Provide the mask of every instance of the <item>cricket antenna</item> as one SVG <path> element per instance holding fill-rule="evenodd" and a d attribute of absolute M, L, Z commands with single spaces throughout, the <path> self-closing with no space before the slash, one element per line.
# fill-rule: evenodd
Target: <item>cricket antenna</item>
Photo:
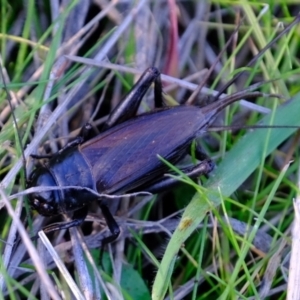
<path fill-rule="evenodd" d="M 295 25 L 300 22 L 300 14 L 298 14 L 292 22 L 269 43 L 256 55 L 255 55 L 245 67 L 246 68 L 251 66 L 269 49 L 284 35 L 290 31 L 294 26 Z M 215 101 L 226 91 L 228 87 L 232 85 L 233 81 L 234 82 L 241 76 L 247 72 L 247 70 L 244 70 L 235 75 L 234 77 L 225 84 L 214 98 Z"/>
<path fill-rule="evenodd" d="M 299 129 L 299 126 L 295 125 L 230 125 L 226 126 L 211 126 L 207 128 L 207 131 L 210 132 L 218 132 L 226 130 L 235 130 L 246 129 L 244 130 L 253 129 L 278 129 L 284 128 Z"/>
<path fill-rule="evenodd" d="M 214 62 L 209 69 L 201 83 L 198 86 L 186 102 L 188 104 L 192 104 L 197 96 L 204 86 L 213 72 L 217 63 L 219 62 L 222 56 L 226 50 L 229 46 L 233 39 L 235 35 L 238 31 L 240 28 L 245 17 L 239 22 L 234 31 L 231 35 L 227 41 L 225 45 L 216 58 Z"/>
<path fill-rule="evenodd" d="M 244 90 L 227 96 L 223 98 L 221 102 L 218 100 L 231 84 L 236 81 L 239 77 L 247 72 L 247 69 L 239 73 L 230 80 L 224 85 L 221 88 L 217 95 L 213 97 L 213 101 L 210 101 L 211 103 L 202 107 L 202 113 L 206 116 L 207 120 L 213 120 L 214 116 L 221 111 L 226 107 L 231 104 L 239 100 L 244 99 L 249 99 L 259 97 L 278 97 L 278 95 L 272 94 L 265 94 L 257 91 L 255 92 L 247 92 L 253 90 L 253 87 L 257 87 L 263 84 L 261 83 L 255 84 L 249 87 Z M 284 35 L 292 29 L 294 25 L 300 22 L 300 14 L 298 14 L 294 20 L 279 34 L 258 53 L 252 59 L 245 67 L 249 67 L 252 65 L 269 49 Z M 241 25 L 241 21 L 233 33 L 234 35 Z M 196 90 L 197 94 L 202 87 L 202 83 Z M 212 71 L 212 67 L 208 73 L 206 80 Z M 222 53 L 229 43 L 227 43 L 221 52 Z M 265 83 L 274 81 L 275 80 L 270 80 L 265 82 Z M 282 126 L 283 129 L 288 127 Z M 220 54 L 217 59 L 217 61 L 220 57 Z"/>
<path fill-rule="evenodd" d="M 3 84 L 3 88 L 5 91 L 7 95 L 8 101 L 10 108 L 13 120 L 15 130 L 19 146 L 21 149 L 23 164 L 25 177 L 27 182 L 26 162 L 21 138 L 20 133 L 18 129 L 18 126 L 16 118 L 14 113 L 14 109 L 12 103 L 12 98 L 8 90 L 5 80 L 5 78 L 3 70 L 4 66 L 3 65 L 2 59 L 0 57 L 0 71 Z"/>

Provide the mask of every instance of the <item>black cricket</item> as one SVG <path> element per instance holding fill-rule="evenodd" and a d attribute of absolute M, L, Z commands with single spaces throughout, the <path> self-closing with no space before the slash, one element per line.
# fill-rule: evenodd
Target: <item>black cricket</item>
<path fill-rule="evenodd" d="M 97 199 L 110 231 L 111 235 L 103 240 L 103 244 L 109 243 L 117 238 L 120 232 L 119 227 L 103 200 L 86 190 L 69 189 L 59 189 L 59 187 L 75 186 L 88 188 L 102 194 L 114 195 L 144 191 L 156 193 L 171 187 L 179 182 L 163 175 L 169 171 L 167 166 L 159 159 L 158 154 L 174 165 L 189 152 L 192 141 L 204 131 L 213 117 L 226 106 L 235 100 L 216 102 L 203 108 L 184 105 L 172 107 L 163 107 L 162 89 L 159 71 L 153 67 L 146 70 L 127 96 L 113 111 L 104 125 L 100 134 L 91 140 L 86 141 L 87 132 L 91 126 L 87 123 L 77 138 L 49 159 L 48 163 L 35 169 L 29 177 L 27 187 L 58 187 L 58 190 L 54 190 L 29 194 L 30 204 L 40 215 L 49 216 L 60 214 L 73 213 L 72 221 L 50 225 L 44 228 L 45 232 L 68 228 L 80 225 L 86 217 L 88 212 L 88 204 Z M 200 175 L 209 173 L 213 168 L 213 162 L 196 146 L 196 157 L 201 163 L 181 171 L 193 178 Z M 156 110 L 134 117 L 143 97 L 154 81 L 154 94 Z"/>
<path fill-rule="evenodd" d="M 106 199 L 100 199 L 88 190 L 80 190 L 72 188 L 60 189 L 60 187 L 73 186 L 88 188 L 100 194 L 119 195 L 126 193 L 146 192 L 157 193 L 173 186 L 179 183 L 175 179 L 163 176 L 171 170 L 158 158 L 158 154 L 171 163 L 176 164 L 187 154 L 191 152 L 191 145 L 194 140 L 206 131 L 214 116 L 230 104 L 238 100 L 235 96 L 229 97 L 212 103 L 201 108 L 196 106 L 182 105 L 171 107 L 163 107 L 162 90 L 160 74 L 156 68 L 152 67 L 146 70 L 127 96 L 113 111 L 104 125 L 102 133 L 90 140 L 86 141 L 87 132 L 91 126 L 87 124 L 76 139 L 50 158 L 47 164 L 37 167 L 29 177 L 27 187 L 59 187 L 55 190 L 29 194 L 30 205 L 42 215 L 49 216 L 60 214 L 73 213 L 72 220 L 47 226 L 43 231 L 48 232 L 80 225 L 87 216 L 88 204 L 94 201 L 98 202 L 105 218 L 111 234 L 103 240 L 103 244 L 111 242 L 119 236 L 120 229 L 105 203 Z M 211 172 L 214 166 L 213 162 L 204 154 L 200 147 L 196 147 L 195 156 L 200 162 L 196 165 L 182 170 L 186 175 L 192 178 Z M 143 97 L 154 81 L 154 94 L 156 110 L 134 117 Z M 245 94 L 251 97 L 261 95 L 257 92 Z"/>

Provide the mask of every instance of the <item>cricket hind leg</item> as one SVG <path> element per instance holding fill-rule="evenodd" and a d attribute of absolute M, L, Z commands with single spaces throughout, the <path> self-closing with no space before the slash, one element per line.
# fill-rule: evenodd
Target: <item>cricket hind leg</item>
<path fill-rule="evenodd" d="M 154 81 L 154 101 L 156 107 L 163 107 L 162 87 L 160 73 L 158 69 L 154 67 L 150 67 L 142 74 L 140 78 L 128 94 L 115 108 L 110 114 L 108 120 L 104 124 L 102 128 L 102 132 L 106 130 L 133 117 L 136 113 L 139 106 L 145 94 L 148 90 Z M 58 153 L 60 153 L 66 150 L 77 146 L 83 143 L 89 139 L 92 125 L 87 122 L 81 129 L 80 133 L 74 140 L 70 142 L 61 149 Z"/>
<path fill-rule="evenodd" d="M 142 99 L 150 87 L 153 82 L 154 84 L 154 101 L 156 107 L 163 107 L 162 86 L 160 77 L 160 73 L 156 67 L 151 67 L 146 69 L 137 82 L 132 88 L 128 94 L 114 109 L 109 116 L 108 120 L 104 124 L 101 131 L 104 131 L 135 116 Z"/>
<path fill-rule="evenodd" d="M 215 165 L 213 161 L 209 159 L 205 159 L 199 163 L 194 166 L 181 169 L 179 170 L 182 172 L 188 177 L 193 179 L 202 175 L 207 175 L 213 170 Z M 172 177 L 164 177 L 163 179 L 144 189 L 146 191 L 154 194 L 169 190 L 175 187 L 181 182 L 177 179 Z"/>
<path fill-rule="evenodd" d="M 195 156 L 200 162 L 195 165 L 187 167 L 180 169 L 180 171 L 190 178 L 194 179 L 195 178 L 203 175 L 207 177 L 212 170 L 214 169 L 215 165 L 211 159 L 204 151 L 198 143 L 196 143 L 195 151 Z M 171 177 L 163 177 L 162 179 L 140 189 L 139 190 L 147 191 L 154 194 L 166 191 L 171 189 L 177 186 L 179 182 L 179 180 L 175 178 Z"/>

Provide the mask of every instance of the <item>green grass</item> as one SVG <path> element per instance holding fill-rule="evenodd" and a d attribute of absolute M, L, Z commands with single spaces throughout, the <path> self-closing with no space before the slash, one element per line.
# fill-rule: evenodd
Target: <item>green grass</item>
<path fill-rule="evenodd" d="M 99 264 L 99 249 L 102 225 L 106 226 L 96 206 L 91 205 L 88 219 L 82 229 L 85 241 L 73 231 L 70 235 L 59 232 L 49 235 L 49 252 L 52 244 L 61 260 L 56 263 L 66 266 L 82 297 L 89 299 L 101 294 L 104 298 L 120 299 L 165 299 L 229 299 L 254 297 L 262 300 L 273 295 L 278 299 L 286 298 L 285 255 L 278 250 L 285 244 L 288 252 L 291 242 L 289 229 L 293 220 L 292 200 L 297 194 L 297 176 L 299 160 L 299 137 L 292 128 L 276 129 L 237 130 L 208 134 L 201 139 L 201 145 L 216 162 L 216 167 L 208 179 L 202 178 L 203 186 L 185 178 L 181 179 L 187 183 L 166 194 L 145 198 L 123 199 L 114 214 L 123 230 L 120 239 L 109 247 L 109 255 L 105 253 L 102 270 Z M 282 25 L 292 22 L 295 8 L 283 1 L 271 2 L 266 6 L 254 1 L 213 1 L 206 8 L 210 13 L 201 13 L 199 1 L 179 1 L 172 11 L 178 13 L 179 37 L 174 39 L 171 23 L 166 24 L 169 12 L 167 4 L 151 4 L 146 10 L 144 1 L 138 2 L 138 14 L 131 20 L 131 8 L 120 5 L 102 12 L 106 17 L 89 28 L 83 26 L 95 17 L 99 8 L 81 6 L 79 16 L 74 13 L 75 1 L 53 17 L 47 1 L 40 6 L 31 0 L 24 8 L 20 2 L 13 7 L 1 0 L 0 57 L 8 74 L 7 87 L 18 99 L 14 104 L 18 125 L 26 151 L 28 174 L 32 168 L 31 153 L 55 153 L 71 138 L 76 136 L 84 123 L 91 122 L 95 127 L 101 124 L 109 112 L 126 94 L 141 72 L 152 64 L 162 71 L 171 70 L 170 76 L 185 78 L 210 66 L 225 44 L 242 15 L 245 19 L 234 41 L 222 56 L 206 87 L 217 90 L 236 74 L 242 71 L 253 56 L 270 42 L 282 29 Z M 270 113 L 264 116 L 237 103 L 227 108 L 215 121 L 217 125 L 246 124 L 300 125 L 299 72 L 299 24 L 285 35 L 254 65 L 247 68 L 248 72 L 226 91 L 229 95 L 256 82 L 271 79 L 278 79 L 258 89 L 267 94 L 275 93 L 284 96 L 281 100 L 265 97 L 255 99 L 256 104 L 269 109 Z M 29 209 L 25 198 L 10 201 L 17 214 L 12 217 L 4 206 L 3 197 L 0 203 L 0 233 L 2 258 L 0 262 L 0 282 L 4 297 L 11 299 L 39 298 L 48 288 L 32 289 L 39 279 L 44 283 L 48 276 L 69 298 L 74 291 L 51 258 L 40 241 L 34 244 L 40 261 L 29 259 L 35 253 L 30 250 L 31 241 L 24 238 L 13 248 L 19 229 L 12 220 L 21 220 L 29 236 L 59 219 L 43 218 Z M 5 92 L 1 92 L 0 103 L 1 130 L 0 135 L 0 166 L 1 186 L 9 196 L 25 189 L 25 178 L 21 170 L 21 151 L 12 122 Z M 181 102 L 189 97 L 191 92 L 170 80 L 164 83 L 165 98 Z M 69 61 L 63 54 L 96 59 L 93 65 Z M 141 106 L 140 113 L 153 107 L 151 90 Z M 107 57 L 115 64 L 100 68 L 96 64 Z M 201 81 L 201 76 L 196 74 L 190 82 L 198 85 Z M 18 30 L 19 14 L 24 16 L 25 23 Z M 80 29 L 84 31 L 79 39 L 71 40 Z M 134 73 L 121 71 L 123 65 L 129 66 Z M 89 16 L 83 15 L 89 9 Z"/>

